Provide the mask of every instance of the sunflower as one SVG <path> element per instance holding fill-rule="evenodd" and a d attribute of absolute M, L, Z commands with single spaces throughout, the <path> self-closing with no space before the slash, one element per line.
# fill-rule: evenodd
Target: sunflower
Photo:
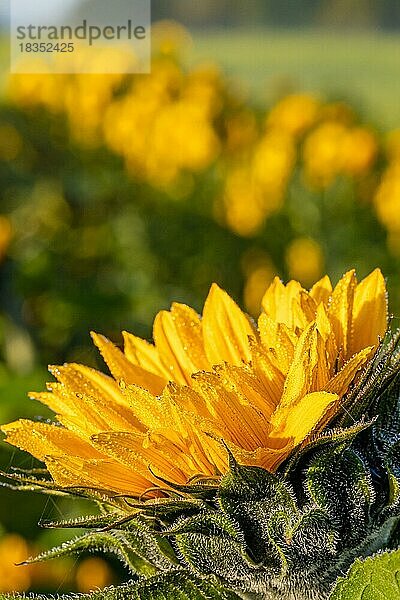
<path fill-rule="evenodd" d="M 384 279 L 377 269 L 358 284 L 354 270 L 347 272 L 333 289 L 327 275 L 306 292 L 296 280 L 285 285 L 276 277 L 262 300 L 263 311 L 256 326 L 224 291 L 214 284 L 205 302 L 202 319 L 192 308 L 174 303 L 171 310 L 159 312 L 154 323 L 154 345 L 125 332 L 123 352 L 98 333 L 92 336 L 111 372 L 111 377 L 83 365 L 69 364 L 49 369 L 57 381 L 48 384 L 48 392 L 30 394 L 52 409 L 58 417 L 54 424 L 21 420 L 2 426 L 8 442 L 28 452 L 45 463 L 55 483 L 62 488 L 74 486 L 100 489 L 108 493 L 139 496 L 147 490 L 156 495 L 160 479 L 183 486 L 195 476 L 218 477 L 228 470 L 227 455 L 223 441 L 243 464 L 260 466 L 273 472 L 291 452 L 321 430 L 341 408 L 343 398 L 360 371 L 369 363 L 387 329 L 387 299 Z"/>

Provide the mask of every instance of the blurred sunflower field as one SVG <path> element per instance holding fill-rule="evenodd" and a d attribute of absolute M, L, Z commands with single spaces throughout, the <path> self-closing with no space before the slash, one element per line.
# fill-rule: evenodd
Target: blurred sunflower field
<path fill-rule="evenodd" d="M 253 317 L 258 314 L 263 293 L 276 274 L 286 280 L 296 278 L 307 288 L 327 271 L 335 281 L 352 265 L 362 277 L 379 265 L 387 278 L 394 319 L 400 313 L 400 129 L 388 130 L 350 103 L 328 95 L 291 91 L 267 103 L 245 96 L 215 64 L 189 65 L 184 53 L 191 36 L 180 26 L 169 22 L 154 26 L 152 73 L 147 75 L 14 75 L 7 78 L 0 105 L 0 364 L 1 422 L 36 415 L 41 408 L 25 399 L 27 390 L 41 390 L 47 375 L 42 366 L 68 361 L 99 364 L 88 331 L 99 331 L 119 343 L 119 331 L 125 329 L 150 340 L 154 314 L 175 299 L 200 309 L 212 281 L 218 281 Z M 32 553 L 56 543 L 61 533 L 32 527 L 34 523 L 71 509 L 58 500 L 52 504 L 28 493 L 16 495 L 1 492 L 0 591 L 86 591 L 118 581 L 118 567 L 94 556 L 85 557 L 78 562 L 14 567 Z M 33 466 L 30 460 L 1 446 L 2 468 Z"/>

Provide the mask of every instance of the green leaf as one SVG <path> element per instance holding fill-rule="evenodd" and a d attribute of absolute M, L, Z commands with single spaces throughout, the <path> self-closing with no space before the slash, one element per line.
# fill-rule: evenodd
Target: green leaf
<path fill-rule="evenodd" d="M 356 560 L 345 578 L 340 578 L 335 587 L 330 597 L 330 600 L 398 600 L 400 597 L 400 550 L 388 553 L 378 554 L 364 560 Z"/>

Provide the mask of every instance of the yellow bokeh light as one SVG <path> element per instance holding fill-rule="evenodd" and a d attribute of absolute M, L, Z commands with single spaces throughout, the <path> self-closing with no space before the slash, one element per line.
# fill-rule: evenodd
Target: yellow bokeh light
<path fill-rule="evenodd" d="M 12 225 L 8 217 L 4 215 L 0 215 L 0 261 L 4 257 L 6 253 L 13 236 L 13 230 Z"/>
<path fill-rule="evenodd" d="M 276 270 L 269 255 L 263 251 L 259 250 L 253 250 L 246 253 L 242 260 L 242 266 L 246 279 L 243 293 L 245 308 L 252 316 L 256 317 L 260 314 L 261 308 L 261 301 L 266 291 L 276 274 Z"/>
<path fill-rule="evenodd" d="M 16 566 L 16 564 L 26 560 L 29 555 L 29 550 L 26 542 L 19 534 L 6 534 L 0 541 L 0 592 L 23 592 L 29 589 L 31 582 L 30 568 L 25 566 Z"/>
<path fill-rule="evenodd" d="M 304 94 L 293 94 L 287 96 L 278 102 L 271 110 L 267 118 L 267 125 L 279 128 L 293 135 L 299 135 L 313 125 L 317 118 L 320 106 L 318 99 L 310 95 Z"/>
<path fill-rule="evenodd" d="M 374 203 L 378 218 L 385 227 L 391 232 L 395 232 L 400 233 L 400 212 L 399 208 L 400 190 L 400 161 L 394 161 L 388 168 L 384 174 L 380 184 L 376 192 L 374 199 Z"/>
<path fill-rule="evenodd" d="M 299 280 L 304 286 L 309 287 L 314 281 L 320 277 L 324 267 L 324 259 L 322 250 L 319 244 L 314 240 L 307 238 L 296 238 L 288 247 L 286 253 L 286 259 L 289 275 L 291 278 Z"/>
<path fill-rule="evenodd" d="M 82 561 L 77 568 L 76 577 L 76 585 L 79 592 L 86 593 L 98 588 L 103 588 L 110 585 L 113 580 L 113 575 L 111 570 L 107 563 L 103 559 L 96 557 L 91 557 Z"/>

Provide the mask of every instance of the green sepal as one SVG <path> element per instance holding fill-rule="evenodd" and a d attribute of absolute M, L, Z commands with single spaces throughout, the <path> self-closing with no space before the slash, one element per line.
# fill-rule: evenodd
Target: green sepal
<path fill-rule="evenodd" d="M 253 577 L 259 566 L 254 563 L 247 554 L 243 534 L 238 527 L 227 515 L 217 512 L 210 512 L 178 521 L 169 531 L 165 532 L 173 541 L 174 545 L 177 549 L 181 559 L 186 566 L 200 574 L 215 575 L 225 581 L 236 585 Z"/>
<path fill-rule="evenodd" d="M 386 504 L 381 513 L 381 517 L 386 518 L 392 515 L 400 515 L 400 442 L 399 442 L 388 448 L 385 458 L 384 464 L 387 480 L 387 493 Z"/>
<path fill-rule="evenodd" d="M 338 550 L 352 545 L 364 537 L 368 527 L 370 507 L 374 499 L 374 492 L 371 481 L 371 477 L 362 460 L 355 452 L 343 445 L 339 445 L 317 455 L 308 467 L 306 475 L 306 486 L 312 500 L 321 508 L 326 511 L 335 527 L 339 539 Z"/>
<path fill-rule="evenodd" d="M 255 578 L 261 580 L 262 575 L 259 571 L 259 566 L 254 563 L 245 552 L 241 543 L 229 538 L 224 538 L 206 533 L 186 533 L 176 535 L 174 539 L 175 545 L 180 555 L 182 563 L 198 574 L 215 575 L 230 584 L 237 586 L 244 582 L 246 583 L 245 589 L 252 589 L 251 581 Z"/>
<path fill-rule="evenodd" d="M 132 582 L 116 587 L 112 587 L 99 591 L 95 591 L 89 594 L 59 596 L 57 600 L 240 600 L 240 597 L 233 592 L 225 589 L 213 578 L 200 578 L 187 571 L 181 570 L 176 570 L 169 573 L 155 576 L 136 582 Z M 0 594 L 0 600 L 20 600 L 29 598 L 33 600 L 50 600 L 45 596 L 41 595 L 31 596 L 16 594 Z"/>
<path fill-rule="evenodd" d="M 206 531 L 213 535 L 230 538 L 244 544 L 244 536 L 237 524 L 224 513 L 213 511 L 208 511 L 195 516 L 187 518 L 182 518 L 176 521 L 172 527 L 162 532 L 164 536 L 174 536 L 185 533 L 202 533 Z"/>
<path fill-rule="evenodd" d="M 400 371 L 393 375 L 383 391 L 378 397 L 376 410 L 378 417 L 374 429 L 375 439 L 379 441 L 381 446 L 384 450 L 389 446 L 397 441 L 399 436 L 400 426 Z"/>
<path fill-rule="evenodd" d="M 336 421 L 338 426 L 343 427 L 351 426 L 354 421 L 360 419 L 364 414 L 373 419 L 376 415 L 381 415 L 385 412 L 383 407 L 382 396 L 385 391 L 394 379 L 398 378 L 400 363 L 400 354 L 397 349 L 400 343 L 400 329 L 393 333 L 389 331 L 386 335 L 386 339 L 382 340 L 376 353 L 373 359 L 368 366 L 362 373 L 357 383 L 354 387 L 346 396 L 344 406 L 345 409 Z"/>
<path fill-rule="evenodd" d="M 317 435 L 312 439 L 303 447 L 301 447 L 292 454 L 289 460 L 285 462 L 283 466 L 284 468 L 280 470 L 285 478 L 288 478 L 293 470 L 297 467 L 298 463 L 305 458 L 312 452 L 330 444 L 346 443 L 349 447 L 357 435 L 371 427 L 376 420 L 361 421 L 350 426 L 344 429 L 328 429 Z"/>
<path fill-rule="evenodd" d="M 155 478 L 163 483 L 172 490 L 182 495 L 187 495 L 191 498 L 206 499 L 214 497 L 218 489 L 218 484 L 214 480 L 210 484 L 210 478 L 201 480 L 201 482 L 197 483 L 182 485 L 171 481 L 157 474 L 149 466 L 149 470 Z"/>
<path fill-rule="evenodd" d="M 81 516 L 74 518 L 62 520 L 42 521 L 38 523 L 39 526 L 47 529 L 71 528 L 99 529 L 107 528 L 114 525 L 118 520 L 118 518 L 126 518 L 126 514 L 113 512 L 113 513 L 94 515 Z"/>
<path fill-rule="evenodd" d="M 145 502 L 129 502 L 129 507 L 138 510 L 142 514 L 151 517 L 160 521 L 170 523 L 183 514 L 185 516 L 196 514 L 207 509 L 207 505 L 203 500 L 194 498 L 157 498 L 148 500 Z"/>
<path fill-rule="evenodd" d="M 77 497 L 99 502 L 103 507 L 108 506 L 115 508 L 121 507 L 124 503 L 123 498 L 112 494 L 106 490 L 101 489 L 78 487 L 80 486 L 70 487 L 62 487 L 48 479 L 35 477 L 32 475 L 26 475 L 23 473 L 8 473 L 0 470 L 0 476 L 8 480 L 14 481 L 14 484 L 0 481 L 0 486 L 17 491 L 36 492 L 42 493 L 48 495 L 53 495 L 67 497 Z"/>
<path fill-rule="evenodd" d="M 340 578 L 336 584 L 330 596 L 330 600 L 398 600 L 400 597 L 400 549 L 392 552 L 387 552 L 370 557 L 364 560 L 357 559 L 353 565 L 345 578 Z"/>
<path fill-rule="evenodd" d="M 285 533 L 285 537 L 282 541 L 281 548 L 290 564 L 291 573 L 298 572 L 303 573 L 314 569 L 318 569 L 320 564 L 334 557 L 336 553 L 337 535 L 332 526 L 332 522 L 326 512 L 320 508 L 310 507 L 303 512 L 298 520 Z"/>
<path fill-rule="evenodd" d="M 168 571 L 176 566 L 175 555 L 166 540 L 150 531 L 145 524 L 139 521 L 129 523 L 129 530 L 124 531 L 120 530 L 90 532 L 66 542 L 61 545 L 27 560 L 24 564 L 36 563 L 77 553 L 88 552 L 101 552 L 114 554 L 127 568 L 132 574 L 153 575 L 157 570 Z"/>
<path fill-rule="evenodd" d="M 230 471 L 222 478 L 218 495 L 218 501 L 221 508 L 236 522 L 244 533 L 247 545 L 251 550 L 253 560 L 257 563 L 264 563 L 278 570 L 282 569 L 281 557 L 272 540 L 268 524 L 273 517 L 275 513 L 284 513 L 289 520 L 295 520 L 298 515 L 298 511 L 291 488 L 278 477 L 259 467 L 240 466 L 231 456 Z"/>
<path fill-rule="evenodd" d="M 7 483 L 3 481 L 0 481 L 0 486 L 17 491 L 38 492 L 44 493 L 48 495 L 68 496 L 69 494 L 68 490 L 64 490 L 62 489 L 49 479 L 35 477 L 35 476 L 17 472 L 9 473 L 0 470 L 0 476 L 16 483 Z"/>

